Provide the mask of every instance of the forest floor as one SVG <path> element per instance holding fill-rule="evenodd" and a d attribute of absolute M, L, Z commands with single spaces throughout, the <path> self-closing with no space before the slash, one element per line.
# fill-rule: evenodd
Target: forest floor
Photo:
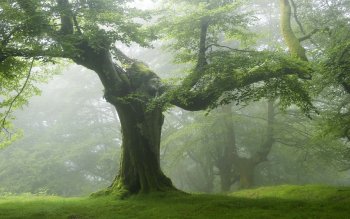
<path fill-rule="evenodd" d="M 0 218 L 31 218 L 35 219 L 42 218 L 93 219 L 97 218 L 136 219 L 185 219 L 189 218 L 194 219 L 201 219 L 208 218 L 213 219 L 252 218 L 312 218 L 319 219 L 323 218 L 346 219 L 350 219 L 350 187 L 337 187 L 310 185 L 305 186 L 283 185 L 282 186 L 266 187 L 248 190 L 244 190 L 225 195 L 182 194 L 178 193 L 162 194 L 154 194 L 137 196 L 122 200 L 112 197 L 105 197 L 93 198 L 89 197 L 69 198 L 50 196 L 24 195 L 18 196 L 6 196 L 0 197 Z"/>

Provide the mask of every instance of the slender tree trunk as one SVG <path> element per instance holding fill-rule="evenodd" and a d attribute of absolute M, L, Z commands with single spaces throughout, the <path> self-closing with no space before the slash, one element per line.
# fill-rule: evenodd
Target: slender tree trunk
<path fill-rule="evenodd" d="M 221 156 L 217 162 L 217 167 L 219 170 L 220 181 L 221 191 L 226 192 L 230 191 L 231 186 L 235 181 L 234 170 L 233 172 L 234 164 L 234 154 L 237 154 L 234 126 L 232 119 L 233 115 L 232 109 L 232 105 L 231 104 L 225 105 L 221 107 L 221 111 L 223 115 L 221 122 L 225 128 L 225 132 L 223 137 L 226 143 L 223 147 L 223 152 Z"/>

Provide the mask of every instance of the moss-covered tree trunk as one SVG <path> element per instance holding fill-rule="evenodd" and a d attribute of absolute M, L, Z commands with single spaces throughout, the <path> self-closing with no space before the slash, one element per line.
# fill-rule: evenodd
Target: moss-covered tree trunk
<path fill-rule="evenodd" d="M 104 98 L 116 108 L 121 123 L 122 139 L 122 152 L 119 173 L 113 182 L 111 186 L 107 189 L 107 193 L 121 193 L 125 195 L 158 191 L 175 190 L 170 179 L 165 176 L 162 171 L 160 165 L 160 145 L 161 131 L 164 119 L 161 106 L 150 107 L 149 105 L 161 91 L 161 86 L 158 76 L 154 73 L 145 65 L 132 59 L 128 59 L 130 66 L 128 69 L 123 69 L 115 65 L 108 50 L 98 50 L 83 42 L 80 47 L 82 54 L 73 61 L 95 71 L 99 77 L 105 89 Z"/>
<path fill-rule="evenodd" d="M 122 148 L 122 153 L 119 173 L 112 185 L 110 189 L 114 192 L 124 191 L 131 194 L 138 193 L 142 193 L 154 191 L 164 191 L 174 189 L 170 180 L 163 173 L 160 167 L 160 144 L 161 130 L 163 122 L 163 116 L 161 110 L 155 109 L 147 111 L 143 105 L 144 104 L 132 103 L 119 103 L 115 105 L 120 119 L 123 139 Z"/>

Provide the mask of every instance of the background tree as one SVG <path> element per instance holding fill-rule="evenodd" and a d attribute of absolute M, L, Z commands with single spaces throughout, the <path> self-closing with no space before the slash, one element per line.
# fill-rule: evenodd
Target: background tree
<path fill-rule="evenodd" d="M 349 78 L 347 73 L 349 68 L 349 44 L 350 34 L 349 30 L 350 20 L 347 14 L 350 6 L 348 1 L 339 0 L 335 1 L 296 1 L 281 1 L 281 13 L 285 19 L 281 24 L 286 42 L 289 41 L 288 38 L 294 38 L 295 44 L 287 43 L 291 53 L 298 48 L 309 54 L 316 62 L 319 67 L 318 75 L 314 75 L 316 93 L 320 95 L 318 99 L 324 99 L 317 103 L 320 107 L 320 111 L 327 122 L 321 124 L 326 133 L 332 133 L 336 136 L 349 138 L 348 113 Z M 305 51 L 299 42 L 299 46 L 297 41 L 305 43 L 308 49 Z M 326 99 L 332 100 L 331 103 L 324 101 Z M 294 23 L 290 22 L 293 18 Z"/>
<path fill-rule="evenodd" d="M 239 160 L 227 155 L 227 147 L 234 148 L 237 157 L 250 161 L 254 161 L 252 158 L 263 151 L 264 147 L 261 147 L 266 140 L 267 116 L 267 102 L 258 102 L 242 108 L 236 106 L 232 106 L 232 113 L 226 113 L 218 109 L 207 115 L 182 112 L 174 112 L 168 119 L 164 133 L 171 133 L 164 136 L 162 144 L 163 166 L 166 172 L 178 187 L 186 191 L 209 192 L 218 192 L 225 191 L 222 186 L 221 178 L 230 179 L 229 183 L 223 183 L 229 186 L 229 192 L 241 188 L 239 184 L 240 178 Z M 249 173 L 247 170 L 243 176 L 249 175 L 251 186 L 291 184 L 321 183 L 339 185 L 348 185 L 348 172 L 342 171 L 349 166 L 349 160 L 344 155 L 349 145 L 340 139 L 336 139 L 332 136 L 320 136 L 319 123 L 322 118 L 305 119 L 305 115 L 294 107 L 281 111 L 275 108 L 273 131 L 273 144 L 264 161 L 254 166 Z M 216 162 L 223 162 L 229 164 L 221 172 Z M 226 124 L 232 126 L 233 132 L 226 129 Z M 172 124 L 172 128 L 168 127 L 168 123 Z M 177 120 L 169 119 L 176 116 Z M 233 145 L 232 137 L 235 139 Z"/>

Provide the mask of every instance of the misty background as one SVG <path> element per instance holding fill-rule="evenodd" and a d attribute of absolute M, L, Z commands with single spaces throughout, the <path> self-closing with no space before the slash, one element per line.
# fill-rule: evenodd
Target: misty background
<path fill-rule="evenodd" d="M 187 112 L 178 108 L 172 108 L 167 111 L 163 128 L 161 148 L 161 162 L 163 170 L 171 179 L 178 189 L 193 192 L 217 193 L 237 190 L 243 184 L 249 187 L 284 184 L 313 184 L 350 185 L 350 157 L 348 141 L 329 135 L 322 129 L 324 125 L 321 116 L 314 115 L 309 119 L 294 106 L 281 111 L 278 100 L 273 100 L 269 107 L 268 99 L 257 102 L 251 102 L 238 105 L 232 104 L 215 109 L 209 112 Z M 14 126 L 22 130 L 22 137 L 0 151 L 0 193 L 14 194 L 29 193 L 52 194 L 64 196 L 77 196 L 89 194 L 110 185 L 118 172 L 121 143 L 119 120 L 114 108 L 103 99 L 103 88 L 95 73 L 77 65 L 65 63 L 47 84 L 40 85 L 41 95 L 33 97 L 25 107 L 15 113 Z M 172 56 L 161 48 L 165 42 L 156 41 L 153 48 L 145 49 L 138 46 L 122 47 L 123 51 L 128 55 L 144 62 L 164 79 L 171 80 L 182 77 L 180 73 L 183 67 L 172 63 Z M 282 39 L 279 33 L 278 19 L 278 7 L 268 1 L 255 1 L 252 7 L 256 7 L 258 24 L 253 30 L 258 33 L 263 33 L 261 37 L 256 39 L 256 49 L 281 48 Z M 333 97 L 319 95 L 314 103 L 326 112 Z M 267 148 L 263 144 L 267 139 L 266 134 L 269 124 L 273 129 L 274 140 Z M 239 157 L 225 157 L 227 150 L 237 150 Z M 273 107 L 273 124 L 268 123 L 268 113 Z"/>
<path fill-rule="evenodd" d="M 119 121 L 114 108 L 103 99 L 103 87 L 94 73 L 77 65 L 69 65 L 60 75 L 55 75 L 49 83 L 41 86 L 42 94 L 31 99 L 29 105 L 16 113 L 15 127 L 22 129 L 23 137 L 0 152 L 0 192 L 5 193 L 38 193 L 74 196 L 86 195 L 110 185 L 118 171 L 121 141 Z M 229 105 L 230 114 L 219 108 L 211 112 L 187 112 L 174 107 L 167 112 L 163 131 L 161 153 L 162 168 L 178 188 L 185 191 L 214 193 L 221 192 L 218 161 L 223 159 L 225 147 L 233 145 L 230 139 L 234 136 L 237 150 L 242 158 L 250 158 L 258 150 L 265 136 L 267 107 L 266 100 L 244 106 Z M 348 163 L 343 154 L 347 147 L 347 143 L 327 137 L 320 138 L 318 134 L 318 121 L 308 119 L 295 108 L 276 113 L 274 133 L 276 139 L 265 161 L 258 164 L 253 171 L 254 186 L 285 184 L 315 184 L 350 185 L 350 171 L 347 171 Z M 230 185 L 229 192 L 238 189 L 239 182 L 237 180 Z M 228 132 L 227 123 L 234 128 L 234 133 Z"/>

